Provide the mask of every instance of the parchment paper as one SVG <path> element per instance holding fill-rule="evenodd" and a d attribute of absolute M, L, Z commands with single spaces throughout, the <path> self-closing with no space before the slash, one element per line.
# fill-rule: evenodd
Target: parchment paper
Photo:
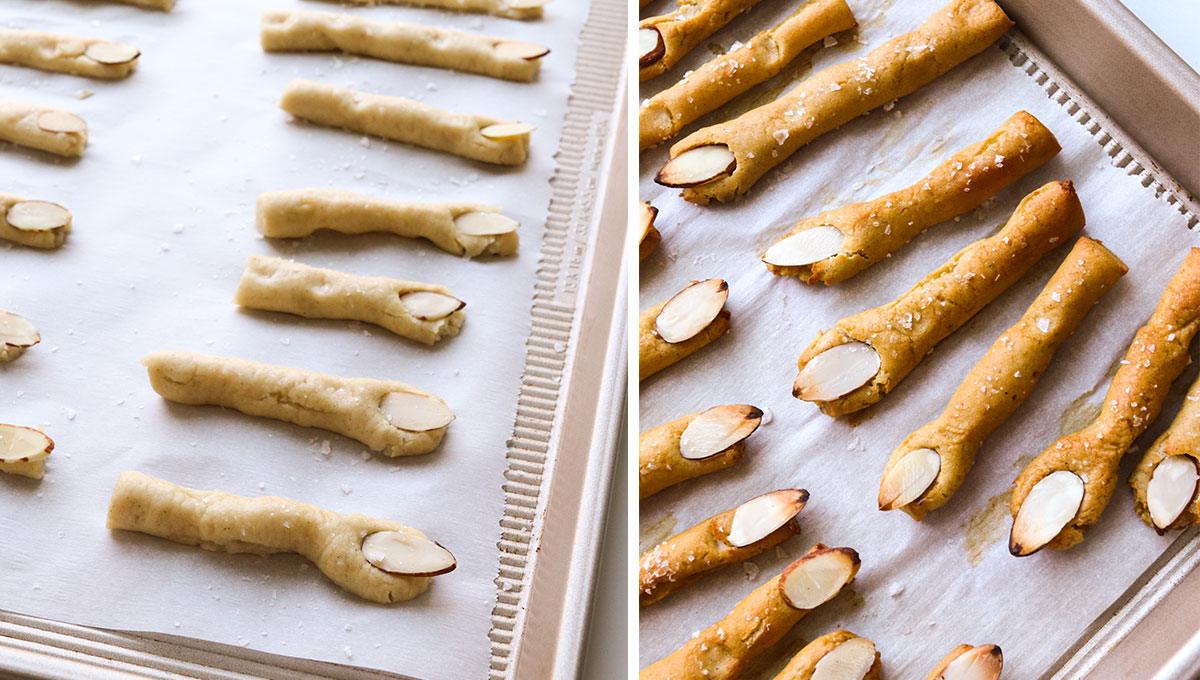
<path fill-rule="evenodd" d="M 1004 649 L 1006 678 L 1039 677 L 1170 543 L 1137 520 L 1125 481 L 1141 453 L 1129 454 L 1112 504 L 1081 546 L 1015 559 L 1007 551 L 1009 485 L 1026 462 L 1060 435 L 1084 424 L 1102 398 L 1113 368 L 1190 247 L 1200 243 L 1179 211 L 1112 163 L 1100 144 L 1030 77 L 995 46 L 885 111 L 876 111 L 802 149 L 734 204 L 700 209 L 650 181 L 667 156 L 666 145 L 642 154 L 640 195 L 658 207 L 662 246 L 642 267 L 641 310 L 665 299 L 691 280 L 720 276 L 729 282 L 733 331 L 696 355 L 641 384 L 641 430 L 715 404 L 747 402 L 763 407 L 772 419 L 748 441 L 746 459 L 734 468 L 662 492 L 641 504 L 642 548 L 768 490 L 797 486 L 811 491 L 799 537 L 741 567 L 729 568 L 641 612 L 640 663 L 644 667 L 676 648 L 817 542 L 857 548 L 864 564 L 851 591 L 804 619 L 748 677 L 769 677 L 808 640 L 845 627 L 877 642 L 889 678 L 921 678 L 958 643 L 997 643 Z M 1056 178 L 1074 180 L 1088 218 L 1084 234 L 1101 239 L 1131 267 L 1130 273 L 1109 292 L 1062 348 L 1027 403 L 987 443 L 957 496 L 918 525 L 901 512 L 881 513 L 875 508 L 879 479 L 889 454 L 908 434 L 938 415 L 961 379 L 1000 333 L 1017 320 L 1067 254 L 1069 244 L 1051 253 L 1022 280 L 941 345 L 883 401 L 864 412 L 835 421 L 790 394 L 797 358 L 818 332 L 845 316 L 889 301 L 971 241 L 993 234 L 1025 194 Z M 843 284 L 814 287 L 768 274 L 759 255 L 801 218 L 907 186 L 954 152 L 982 138 L 1020 108 L 1033 113 L 1054 132 L 1064 149 L 1056 158 L 962 219 L 934 227 L 887 260 Z M 851 0 L 861 28 L 814 55 L 813 71 L 864 53 L 890 37 L 914 28 L 944 3 L 938 0 L 898 3 Z M 796 2 L 765 2 L 714 37 L 723 48 L 773 24 L 795 8 Z M 711 124 L 771 98 L 808 69 L 800 66 L 696 124 Z M 1141 450 L 1168 424 L 1196 370 L 1183 375 L 1154 428 L 1137 443 Z M 712 55 L 702 48 L 674 72 L 676 77 Z M 643 98 L 672 81 L 668 75 L 643 87 Z"/>
<path fill-rule="evenodd" d="M 44 426 L 57 444 L 42 482 L 0 475 L 0 606 L 17 612 L 96 626 L 184 635 L 279 653 L 440 678 L 482 677 L 487 671 L 489 618 L 495 598 L 505 441 L 511 435 L 537 262 L 557 148 L 586 3 L 555 2 L 541 21 L 521 21 L 401 7 L 340 8 L 337 4 L 288 0 L 181 0 L 169 14 L 106 3 L 22 0 L 5 3 L 2 25 L 108 37 L 136 45 L 144 52 L 137 73 L 126 81 L 104 82 L 0 66 L 0 97 L 38 102 L 78 112 L 90 125 L 90 144 L 82 161 L 70 162 L 10 146 L 0 148 L 0 190 L 63 203 L 74 213 L 74 229 L 64 249 L 48 252 L 0 245 L 0 305 L 36 323 L 44 340 L 14 364 L 0 367 L 0 421 Z M 184 485 L 248 495 L 283 495 L 337 510 L 397 519 L 422 530 L 454 551 L 460 566 L 411 603 L 382 607 L 344 593 L 298 556 L 229 556 L 103 528 L 109 494 L 119 472 L 136 469 Z M 390 460 L 338 435 L 207 407 L 172 406 L 153 393 L 139 359 L 156 349 L 181 349 L 264 361 L 340 375 L 402 380 L 441 395 L 458 414 L 441 448 L 431 455 Z M 240 311 L 230 302 L 245 262 L 254 253 L 295 258 L 311 265 L 444 284 L 468 303 L 463 333 L 430 349 L 373 327 L 339 321 L 310 321 L 288 315 Z M 496 203 L 522 224 L 519 256 L 470 262 L 420 241 L 384 235 L 323 235 L 300 241 L 265 241 L 253 229 L 253 202 L 260 191 L 327 186 L 394 199 Z M 552 47 L 537 82 L 527 84 L 333 54 L 263 54 L 258 43 L 260 11 L 277 6 L 336 11 L 525 39 Z M 290 120 L 277 104 L 284 85 L 297 76 L 373 92 L 413 97 L 445 109 L 485 113 L 538 125 L 527 164 L 510 170 Z M 80 102 L 74 94 L 83 88 L 96 94 Z"/>

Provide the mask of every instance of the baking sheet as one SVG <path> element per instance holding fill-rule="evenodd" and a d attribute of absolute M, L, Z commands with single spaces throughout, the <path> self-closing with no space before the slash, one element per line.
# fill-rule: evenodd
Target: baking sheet
<path fill-rule="evenodd" d="M 76 163 L 9 146 L 0 150 L 2 190 L 62 203 L 74 213 L 74 229 L 64 249 L 49 253 L 9 246 L 0 251 L 0 306 L 21 313 L 40 327 L 43 343 L 0 371 L 0 413 L 4 422 L 44 426 L 57 444 L 42 482 L 5 476 L 0 496 L 1 596 L 6 610 L 82 624 L 190 636 L 284 654 L 432 677 L 475 677 L 486 672 L 498 560 L 505 442 L 511 436 L 538 255 L 579 33 L 588 12 L 585 4 L 554 3 L 541 21 L 526 22 L 399 7 L 359 8 L 290 0 L 181 0 L 169 15 L 112 4 L 25 0 L 6 4 L 2 25 L 107 37 L 135 44 L 144 52 L 135 76 L 115 84 L 0 66 L 0 97 L 44 103 L 77 112 L 90 122 L 90 146 Z M 109 534 L 103 520 L 112 484 L 124 469 L 136 469 L 181 484 L 248 495 L 280 494 L 340 511 L 398 519 L 428 533 L 454 551 L 460 566 L 411 603 L 380 607 L 344 593 L 298 556 L 221 556 L 142 535 Z M 138 360 L 152 350 L 170 348 L 246 358 L 343 375 L 403 380 L 441 395 L 458 415 L 439 451 L 410 459 L 387 459 L 342 436 L 211 408 L 170 405 L 152 391 Z M 295 242 L 262 240 L 253 227 L 253 200 L 262 191 L 311 186 L 341 188 L 394 199 L 490 202 L 521 222 L 522 251 L 514 258 L 466 261 L 418 241 L 383 235 L 352 237 L 329 234 Z M 385 275 L 444 284 L 468 302 L 463 334 L 431 349 L 361 324 L 240 311 L 229 301 L 250 254 L 275 255 L 364 275 Z M 338 11 L 526 39 L 552 47 L 536 83 L 526 84 L 338 55 L 263 54 L 257 41 L 260 12 L 276 6 Z M 295 76 L 413 98 L 447 109 L 480 112 L 536 124 L 529 161 L 519 169 L 500 168 L 289 120 L 276 104 L 285 84 Z"/>
<path fill-rule="evenodd" d="M 1040 677 L 1175 538 L 1157 536 L 1136 518 L 1124 480 L 1140 455 L 1129 454 L 1111 506 L 1083 544 L 1065 553 L 1045 552 L 1019 560 L 1007 553 L 1009 484 L 1027 461 L 1064 432 L 1078 428 L 1103 397 L 1113 366 L 1151 310 L 1187 248 L 1200 243 L 1185 217 L 1133 162 L 1117 168 L 1102 144 L 1080 121 L 1089 117 L 1048 97 L 1046 88 L 995 46 L 885 111 L 875 111 L 801 149 L 735 204 L 700 209 L 649 180 L 668 155 L 664 147 L 642 154 L 640 195 L 660 209 L 661 249 L 641 267 L 641 310 L 665 299 L 691 280 L 717 276 L 729 281 L 733 330 L 704 351 L 642 383 L 641 429 L 717 404 L 747 402 L 765 408 L 771 420 L 749 440 L 747 458 L 733 469 L 664 491 L 641 504 L 642 548 L 765 491 L 798 485 L 813 495 L 801 517 L 802 535 L 743 567 L 731 567 L 641 612 L 641 666 L 669 653 L 818 541 L 857 548 L 864 564 L 851 591 L 809 616 L 749 674 L 768 678 L 807 641 L 841 626 L 876 640 L 889 676 L 922 678 L 945 653 L 961 642 L 999 644 L 1005 651 L 1006 677 Z M 797 357 L 820 330 L 849 314 L 887 302 L 968 243 L 993 233 L 1025 194 L 1056 178 L 1075 181 L 1089 222 L 1083 233 L 1101 240 L 1128 263 L 1132 271 L 1110 291 L 1058 353 L 1032 396 L 984 447 L 972 473 L 951 502 L 918 524 L 902 513 L 875 510 L 879 478 L 887 458 L 906 435 L 938 415 L 958 383 L 996 337 L 1019 317 L 1065 256 L 1069 246 L 1053 252 L 992 305 L 943 343 L 888 398 L 864 412 L 834 422 L 790 395 Z M 1064 149 L 1056 158 L 962 219 L 932 228 L 885 262 L 840 285 L 815 287 L 769 275 L 757 256 L 796 221 L 825 209 L 867 199 L 910 185 L 945 157 L 982 138 L 1020 108 L 1033 113 L 1054 132 Z M 863 0 L 851 3 L 861 27 L 812 57 L 814 71 L 856 56 L 895 35 L 912 29 L 943 4 L 937 0 L 903 3 Z M 763 4 L 711 40 L 723 49 L 780 20 L 795 4 Z M 803 64 L 698 122 L 709 125 L 773 97 L 810 70 Z M 1196 372 L 1193 365 L 1177 383 L 1159 421 L 1137 444 L 1140 451 L 1166 426 Z M 715 48 L 691 55 L 677 70 L 682 73 L 710 57 Z M 642 97 L 670 84 L 670 76 L 643 86 Z"/>

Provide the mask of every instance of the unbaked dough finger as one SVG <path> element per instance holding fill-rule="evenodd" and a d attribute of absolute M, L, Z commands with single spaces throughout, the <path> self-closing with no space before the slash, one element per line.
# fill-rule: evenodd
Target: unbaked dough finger
<path fill-rule="evenodd" d="M 997 645 L 991 644 L 976 646 L 961 644 L 944 657 L 925 680 L 998 680 L 1002 671 L 1003 661 L 1002 651 Z"/>
<path fill-rule="evenodd" d="M 720 279 L 709 279 L 693 283 L 668 300 L 652 307 L 639 316 L 639 379 L 642 380 L 683 359 L 725 334 L 730 328 L 730 313 L 723 308 L 729 292 L 726 282 Z"/>
<path fill-rule="evenodd" d="M 40 334 L 34 325 L 19 315 L 0 309 L 0 363 L 5 363 L 13 361 L 23 354 L 26 349 L 40 343 L 41 339 Z"/>
<path fill-rule="evenodd" d="M 183 404 L 224 406 L 250 415 L 270 418 L 308 427 L 316 427 L 344 435 L 390 457 L 428 453 L 437 447 L 454 415 L 438 396 L 403 383 L 363 378 L 342 378 L 299 369 L 177 351 L 158 351 L 144 358 L 153 389 L 165 399 Z"/>
<path fill-rule="evenodd" d="M 643 102 L 639 109 L 639 148 L 643 150 L 677 135 L 684 126 L 717 109 L 754 86 L 775 76 L 806 47 L 832 34 L 853 28 L 857 23 L 845 0 L 813 0 L 804 4 L 781 23 L 758 34 L 741 46 L 704 64 L 673 85 Z"/>
<path fill-rule="evenodd" d="M 66 157 L 81 157 L 88 142 L 87 124 L 82 118 L 70 112 L 16 101 L 0 101 L 0 140 Z"/>
<path fill-rule="evenodd" d="M 471 257 L 482 255 L 511 255 L 517 251 L 519 243 L 516 221 L 499 214 L 500 207 L 463 203 L 416 203 L 379 199 L 345 191 L 322 189 L 302 189 L 262 193 L 256 202 L 256 224 L 260 233 L 270 238 L 295 238 L 307 236 L 322 228 L 349 234 L 388 232 L 409 238 L 425 238 L 449 253 Z"/>
<path fill-rule="evenodd" d="M 884 472 L 878 497 L 880 510 L 901 509 L 919 522 L 927 512 L 943 506 L 963 483 L 983 442 L 1016 411 L 1033 390 L 1061 344 L 1071 335 L 1092 306 L 1129 270 L 1125 264 L 1099 242 L 1082 236 L 1065 260 L 1017 323 L 1003 332 L 964 379 L 939 417 L 908 436 L 892 454 Z"/>
<path fill-rule="evenodd" d="M 40 430 L 0 423 L 0 472 L 38 479 L 43 479 L 46 460 L 55 447 L 54 442 Z M 0 316 L 0 325 L 4 321 Z M 0 345 L 0 354 L 2 354 L 2 345 Z"/>
<path fill-rule="evenodd" d="M 895 388 L 943 339 L 955 331 L 1020 278 L 1047 253 L 1078 233 L 1084 226 L 1084 213 L 1071 182 L 1050 182 L 1024 198 L 999 234 L 970 244 L 895 300 L 838 321 L 834 328 L 821 333 L 798 359 L 799 373 L 792 392 L 796 398 L 816 403 L 824 414 L 834 417 L 866 408 Z"/>
<path fill-rule="evenodd" d="M 367 93 L 302 79 L 295 79 L 285 88 L 280 107 L 295 116 L 315 123 L 381 137 L 488 163 L 510 166 L 524 164 L 529 148 L 532 125 L 507 121 L 484 115 L 449 112 L 411 99 Z"/>
<path fill-rule="evenodd" d="M 527 42 L 406 23 L 369 21 L 353 15 L 299 10 L 267 10 L 262 16 L 261 43 L 264 51 L 340 51 L 394 62 L 450 69 L 528 83 L 534 80 L 540 68 L 540 58 L 550 52 L 548 48 Z"/>
<path fill-rule="evenodd" d="M 711 200 L 730 201 L 748 191 L 765 173 L 784 161 L 805 144 L 863 114 L 913 92 L 989 46 L 1013 24 L 994 0 L 953 0 L 915 30 L 884 43 L 865 56 L 822 70 L 773 102 L 750 111 L 733 120 L 699 130 L 671 147 L 671 160 L 658 174 L 659 183 L 683 188 L 682 196 L 693 203 L 706 204 Z"/>
<path fill-rule="evenodd" d="M 1137 514 L 1161 535 L 1170 530 L 1181 530 L 1200 522 L 1200 495 L 1197 490 L 1200 473 L 1200 378 L 1196 379 L 1186 396 L 1184 402 L 1168 429 L 1147 450 L 1130 479 Z"/>
<path fill-rule="evenodd" d="M 764 652 L 781 639 L 811 610 L 832 599 L 855 577 L 860 565 L 858 554 L 850 548 L 829 548 L 818 543 L 805 555 L 790 565 L 778 576 L 756 589 L 723 618 L 697 634 L 681 648 L 641 671 L 639 680 L 729 680 L 738 676 Z"/>
<path fill-rule="evenodd" d="M 831 284 L 843 281 L 885 259 L 927 228 L 973 210 L 1004 188 L 1043 164 L 1059 152 L 1060 147 L 1053 134 L 1032 115 L 1022 111 L 1015 114 L 985 139 L 957 153 L 911 186 L 873 200 L 823 212 L 798 222 L 787 235 L 767 249 L 762 259 L 775 275 L 797 276 L 809 283 L 820 282 Z"/>
<path fill-rule="evenodd" d="M 251 256 L 235 295 L 235 303 L 248 308 L 289 313 L 311 318 L 358 320 L 378 325 L 398 335 L 430 345 L 458 333 L 465 319 L 462 309 L 466 304 L 453 296 L 447 288 L 431 284 L 380 277 L 357 276 L 328 269 L 321 269 L 278 258 Z"/>
<path fill-rule="evenodd" d="M 764 411 L 746 404 L 716 406 L 675 420 L 642 433 L 639 438 L 639 497 L 643 499 L 677 483 L 729 467 L 740 461 L 744 454 L 744 440 L 758 428 Z"/>
<path fill-rule="evenodd" d="M 679 8 L 668 14 L 644 19 L 639 22 L 639 78 L 644 81 L 662 74 L 679 62 L 685 55 L 738 15 L 756 4 L 760 0 L 679 0 Z"/>
<path fill-rule="evenodd" d="M 1046 547 L 1056 550 L 1068 549 L 1081 542 L 1086 531 L 1098 521 L 1117 484 L 1119 463 L 1127 450 L 1157 417 L 1172 383 L 1190 362 L 1188 347 L 1200 326 L 1200 248 L 1192 248 L 1167 286 L 1148 322 L 1138 330 L 1110 385 L 1098 416 L 1082 429 L 1062 437 L 1031 461 L 1016 478 L 1010 508 L 1014 520 L 1010 540 L 1010 553 L 1023 557 Z"/>
<path fill-rule="evenodd" d="M 653 251 L 661 241 L 661 235 L 655 227 L 654 223 L 658 213 L 658 209 L 643 200 L 639 205 L 640 230 L 639 243 L 639 262 L 645 260 Z"/>
<path fill-rule="evenodd" d="M 357 5 L 370 5 L 389 4 L 432 7 L 464 12 L 481 13 L 512 19 L 535 19 L 543 17 L 543 5 L 549 4 L 550 0 L 337 0 L 344 4 Z"/>
<path fill-rule="evenodd" d="M 815 639 L 794 656 L 774 680 L 881 680 L 880 655 L 872 641 L 845 630 L 838 630 Z"/>
<path fill-rule="evenodd" d="M 46 201 L 26 199 L 15 195 L 0 193 L 0 238 L 34 248 L 47 249 L 58 248 L 64 243 L 71 228 L 72 217 L 70 212 L 60 205 Z"/>
<path fill-rule="evenodd" d="M 109 530 L 135 531 L 216 552 L 258 554 L 298 553 L 313 562 L 328 578 L 347 591 L 372 602 L 387 603 L 409 600 L 426 591 L 433 577 L 455 569 L 454 555 L 419 531 L 399 523 L 356 514 L 343 514 L 283 497 L 243 497 L 223 492 L 190 489 L 134 471 L 125 471 L 118 478 L 109 504 L 106 525 Z"/>
<path fill-rule="evenodd" d="M 165 11 L 171 10 L 175 4 L 175 0 L 115 0 L 116 2 Z"/>
<path fill-rule="evenodd" d="M 129 76 L 136 68 L 140 53 L 135 47 L 103 39 L 63 35 L 31 30 L 11 29 L 0 29 L 0 62 L 48 71 L 101 79 L 120 79 Z"/>

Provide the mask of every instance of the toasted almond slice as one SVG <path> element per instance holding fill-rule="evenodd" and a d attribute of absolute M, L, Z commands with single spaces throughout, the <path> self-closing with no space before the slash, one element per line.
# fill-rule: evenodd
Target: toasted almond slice
<path fill-rule="evenodd" d="M 878 498 L 879 510 L 888 511 L 905 506 L 921 497 L 933 482 L 940 470 L 940 456 L 935 450 L 927 448 L 919 448 L 906 453 L 892 468 L 882 481 Z"/>
<path fill-rule="evenodd" d="M 535 126 L 527 123 L 515 122 L 510 123 L 503 123 L 487 126 L 480 130 L 480 134 L 485 137 L 490 139 L 499 140 L 509 139 L 527 135 L 535 129 Z"/>
<path fill-rule="evenodd" d="M 793 519 L 804 507 L 809 496 L 807 491 L 798 489 L 784 489 L 762 495 L 744 503 L 735 510 L 727 537 L 727 542 L 734 547 L 744 547 L 761 540 Z"/>
<path fill-rule="evenodd" d="M 688 188 L 711 182 L 720 177 L 732 174 L 737 164 L 736 157 L 725 144 L 715 144 L 696 147 L 683 152 L 664 165 L 656 175 L 655 181 L 662 185 L 679 188 Z"/>
<path fill-rule="evenodd" d="M 63 228 L 70 224 L 71 214 L 67 209 L 60 205 L 45 201 L 32 200 L 14 203 L 8 210 L 4 219 L 14 228 L 25 231 L 50 231 Z"/>
<path fill-rule="evenodd" d="M 387 393 L 378 406 L 390 423 L 400 429 L 417 432 L 435 430 L 445 427 L 456 418 L 452 411 L 443 403 L 432 396 L 401 391 Z"/>
<path fill-rule="evenodd" d="M 1021 505 L 1011 531 L 1009 549 L 1014 556 L 1026 556 L 1039 550 L 1061 532 L 1078 511 L 1083 499 L 1085 486 L 1081 478 L 1071 471 L 1059 470 L 1048 475 L 1035 484 Z"/>
<path fill-rule="evenodd" d="M 645 68 L 659 61 L 665 54 L 665 44 L 659 30 L 653 27 L 640 28 L 638 33 L 639 47 L 639 68 Z"/>
<path fill-rule="evenodd" d="M 826 548 L 819 546 L 784 570 L 780 580 L 780 588 L 783 599 L 793 608 L 805 610 L 813 609 L 836 596 L 846 584 L 853 580 L 860 564 L 857 552 L 848 548 Z"/>
<path fill-rule="evenodd" d="M 763 411 L 751 405 L 738 404 L 716 406 L 702 412 L 687 425 L 680 437 L 680 452 L 683 457 L 690 460 L 701 460 L 722 452 L 751 435 L 761 423 Z"/>
<path fill-rule="evenodd" d="M 54 443 L 50 438 L 40 431 L 30 428 L 5 424 L 0 424 L 0 463 L 35 462 L 46 459 L 54 447 Z"/>
<path fill-rule="evenodd" d="M 131 62 L 140 56 L 140 51 L 132 46 L 119 43 L 105 42 L 98 42 L 88 46 L 84 53 L 88 57 L 99 63 L 109 65 L 118 65 Z"/>
<path fill-rule="evenodd" d="M 876 657 L 876 646 L 868 639 L 856 637 L 842 643 L 826 654 L 815 665 L 810 680 L 862 680 L 874 665 Z"/>
<path fill-rule="evenodd" d="M 87 131 L 86 122 L 80 117 L 72 113 L 64 111 L 47 111 L 39 116 L 37 120 L 38 127 L 44 131 L 54 133 L 75 133 Z"/>
<path fill-rule="evenodd" d="M 1196 494 L 1198 480 L 1200 476 L 1195 459 L 1185 454 L 1176 454 L 1163 459 L 1154 470 L 1146 491 L 1146 504 L 1152 520 L 1158 529 L 1165 529 L 1175 522 L 1183 511 L 1192 501 Z"/>
<path fill-rule="evenodd" d="M 394 531 L 378 531 L 367 536 L 361 545 L 363 556 L 367 562 L 386 572 L 399 575 L 428 577 L 447 573 L 456 569 L 456 561 L 453 555 L 441 545 L 429 539 L 409 533 Z"/>
<path fill-rule="evenodd" d="M 975 647 L 961 654 L 949 663 L 938 678 L 938 680 L 997 680 L 1000 676 L 1003 664 L 1002 652 L 998 646 L 989 644 Z"/>
<path fill-rule="evenodd" d="M 26 348 L 38 344 L 41 340 L 40 335 L 35 326 L 24 318 L 14 313 L 0 310 L 0 346 L 5 346 L 19 348 Z"/>
<path fill-rule="evenodd" d="M 639 240 L 644 239 L 653 227 L 656 218 L 659 211 L 657 208 L 644 201 L 639 202 L 640 207 L 639 214 L 641 222 L 641 236 Z"/>
<path fill-rule="evenodd" d="M 411 291 L 400 295 L 400 300 L 406 311 L 414 317 L 422 321 L 435 321 L 443 319 L 464 307 L 466 303 L 452 296 L 430 291 Z"/>
<path fill-rule="evenodd" d="M 825 401 L 835 399 L 851 392 L 868 383 L 879 371 L 882 362 L 876 350 L 866 343 L 853 341 L 828 349 L 809 360 L 799 374 L 794 384 L 793 394 L 797 398 L 808 401 Z"/>
<path fill-rule="evenodd" d="M 683 342 L 697 335 L 715 319 L 722 309 L 728 297 L 728 284 L 722 279 L 707 279 L 688 285 L 664 304 L 655 320 L 656 331 L 665 342 L 672 343 Z"/>
<path fill-rule="evenodd" d="M 499 213 L 493 212 L 466 212 L 454 218 L 454 225 L 459 232 L 469 235 L 478 236 L 485 236 L 506 234 L 514 232 L 519 226 L 518 222 Z"/>
<path fill-rule="evenodd" d="M 834 226 L 823 225 L 801 231 L 786 237 L 772 245 L 761 258 L 768 264 L 779 266 L 803 266 L 827 259 L 839 253 L 846 236 Z"/>
<path fill-rule="evenodd" d="M 500 56 L 508 58 L 515 58 L 529 61 L 540 58 L 550 53 L 550 49 L 544 46 L 522 41 L 512 40 L 504 40 L 496 43 L 494 46 L 496 53 Z"/>

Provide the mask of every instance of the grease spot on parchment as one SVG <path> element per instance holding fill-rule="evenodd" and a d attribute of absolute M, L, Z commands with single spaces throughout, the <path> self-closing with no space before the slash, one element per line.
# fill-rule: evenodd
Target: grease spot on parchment
<path fill-rule="evenodd" d="M 653 522 L 641 524 L 639 528 L 639 552 L 645 552 L 662 542 L 671 536 L 677 524 L 677 520 L 673 514 L 669 512 L 666 515 Z"/>
<path fill-rule="evenodd" d="M 1100 414 L 1103 403 L 1103 395 L 1099 393 L 1101 386 L 1108 386 L 1120 367 L 1123 355 L 1111 364 L 1104 378 L 1098 384 L 1075 400 L 1064 411 L 1060 421 L 1059 436 L 1065 436 L 1081 429 L 1090 423 Z"/>
<path fill-rule="evenodd" d="M 1005 538 L 1009 528 L 1010 512 L 1009 508 L 1012 492 L 1011 488 L 1003 493 L 992 497 L 985 506 L 972 515 L 966 526 L 964 550 L 969 564 L 973 569 L 981 564 L 988 549 Z"/>

